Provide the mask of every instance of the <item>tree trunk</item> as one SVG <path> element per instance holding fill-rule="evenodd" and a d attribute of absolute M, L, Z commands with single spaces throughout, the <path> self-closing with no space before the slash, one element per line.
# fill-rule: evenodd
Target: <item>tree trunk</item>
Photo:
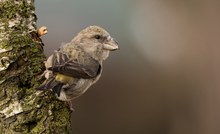
<path fill-rule="evenodd" d="M 0 134 L 15 134 L 34 133 L 39 134 L 43 133 L 58 134 L 69 133 L 70 125 L 70 111 L 64 104 L 64 103 L 56 99 L 53 93 L 49 91 L 36 91 L 35 88 L 41 83 L 37 78 L 44 70 L 44 63 L 45 57 L 42 50 L 39 46 L 40 45 L 31 38 L 30 32 L 36 31 L 36 18 L 35 13 L 34 0 L 0 0 Z"/>

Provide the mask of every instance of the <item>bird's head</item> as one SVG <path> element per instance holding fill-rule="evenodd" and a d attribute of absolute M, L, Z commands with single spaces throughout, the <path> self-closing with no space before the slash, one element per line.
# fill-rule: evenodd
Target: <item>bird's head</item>
<path fill-rule="evenodd" d="M 105 60 L 108 56 L 110 51 L 113 51 L 118 49 L 118 44 L 110 35 L 107 31 L 100 27 L 96 26 L 90 26 L 78 33 L 78 34 L 73 40 L 74 42 L 82 48 L 94 58 L 98 60 Z"/>

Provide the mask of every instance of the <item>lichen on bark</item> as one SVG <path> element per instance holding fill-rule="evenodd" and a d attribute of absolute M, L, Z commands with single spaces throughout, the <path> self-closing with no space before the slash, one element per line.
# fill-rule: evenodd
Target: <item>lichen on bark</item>
<path fill-rule="evenodd" d="M 33 41 L 29 33 L 32 31 L 36 31 L 36 16 L 34 11 L 35 9 L 33 0 L 0 0 L 0 134 L 23 134 L 27 133 L 29 134 L 34 133 L 39 134 L 41 133 L 64 134 L 69 132 L 70 124 L 70 111 L 62 102 L 56 99 L 52 92 L 46 91 L 36 91 L 35 88 L 40 83 L 37 78 L 45 69 L 43 64 L 45 57 L 37 42 Z"/>

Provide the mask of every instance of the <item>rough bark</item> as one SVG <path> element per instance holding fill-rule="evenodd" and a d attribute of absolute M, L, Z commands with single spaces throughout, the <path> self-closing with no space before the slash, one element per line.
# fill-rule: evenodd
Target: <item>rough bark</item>
<path fill-rule="evenodd" d="M 39 134 L 43 133 L 60 134 L 69 132 L 70 124 L 70 110 L 60 101 L 58 101 L 50 91 L 36 91 L 34 87 L 39 86 L 40 82 L 37 78 L 44 70 L 44 63 L 45 57 L 37 42 L 33 41 L 29 33 L 32 31 L 36 31 L 36 20 L 35 9 L 33 0 L 0 0 L 0 134 L 23 134 L 27 133 L 29 134 L 34 133 Z"/>

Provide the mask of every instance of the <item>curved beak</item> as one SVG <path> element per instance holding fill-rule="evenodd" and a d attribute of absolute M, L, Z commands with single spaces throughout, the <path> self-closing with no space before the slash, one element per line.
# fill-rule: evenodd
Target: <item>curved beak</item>
<path fill-rule="evenodd" d="M 112 38 L 113 37 L 108 36 L 107 40 L 104 44 L 104 49 L 111 51 L 113 51 L 119 49 L 118 44 L 119 43 Z"/>

